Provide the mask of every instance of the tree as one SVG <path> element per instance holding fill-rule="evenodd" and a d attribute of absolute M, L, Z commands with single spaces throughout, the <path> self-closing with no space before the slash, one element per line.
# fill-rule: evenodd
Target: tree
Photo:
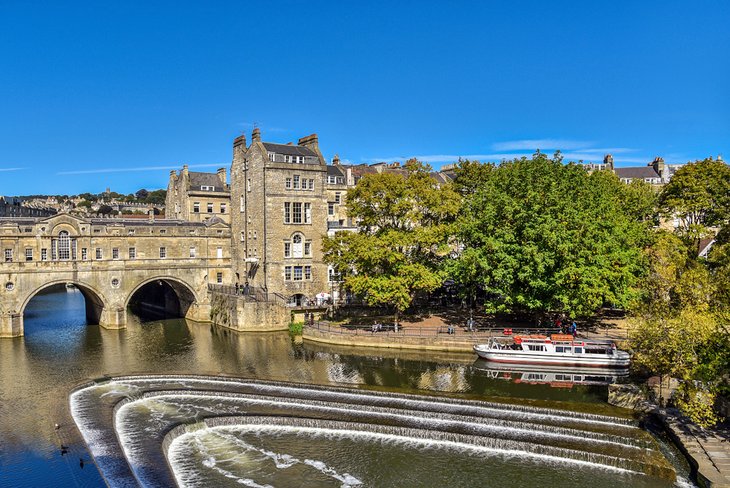
<path fill-rule="evenodd" d="M 430 168 L 415 160 L 409 160 L 405 165 L 405 171 L 370 174 L 364 176 L 348 193 L 346 200 L 348 215 L 358 223 L 359 233 L 339 232 L 333 237 L 323 239 L 324 259 L 341 274 L 345 288 L 363 297 L 371 305 L 385 305 L 394 309 L 396 327 L 400 314 L 409 306 L 418 291 L 430 292 L 442 285 L 444 277 L 442 265 L 450 250 L 449 243 L 453 221 L 459 209 L 460 199 L 449 184 L 440 186 L 429 176 Z"/>
<path fill-rule="evenodd" d="M 677 218 L 680 225 L 678 229 L 680 234 L 695 245 L 704 237 L 708 236 L 708 227 L 720 225 L 728 220 L 730 216 L 730 167 L 721 160 L 707 159 L 684 165 L 674 173 L 671 180 L 663 189 L 658 200 L 663 212 L 669 218 Z"/>
<path fill-rule="evenodd" d="M 707 266 L 696 259 L 696 254 L 678 236 L 665 232 L 659 232 L 653 244 L 648 250 L 650 267 L 643 283 L 644 292 L 635 307 L 634 315 L 630 321 L 631 328 L 630 341 L 635 365 L 645 368 L 650 373 L 659 375 L 661 384 L 664 377 L 672 377 L 681 380 L 681 386 L 673 399 L 679 408 L 691 418 L 702 425 L 710 425 L 717 420 L 712 411 L 715 395 L 730 361 L 727 341 L 728 333 L 714 308 L 716 289 L 715 280 Z"/>
<path fill-rule="evenodd" d="M 166 195 L 167 191 L 163 189 L 159 189 L 148 193 L 147 197 L 145 199 L 145 203 L 160 205 L 165 205 Z"/>
<path fill-rule="evenodd" d="M 135 197 L 139 200 L 141 200 L 143 201 L 148 197 L 149 193 L 145 188 L 139 190 L 135 193 Z"/>
<path fill-rule="evenodd" d="M 648 237 L 649 219 L 637 219 L 637 214 L 646 215 L 645 201 L 651 198 L 647 196 L 629 198 L 628 189 L 612 173 L 600 171 L 590 174 L 580 165 L 563 163 L 558 152 L 552 159 L 539 152 L 529 159 L 522 158 L 479 171 L 469 165 L 457 169 L 457 187 L 467 174 L 466 184 L 461 183 L 461 188 L 472 188 L 465 195 L 464 207 L 458 220 L 459 263 L 452 265 L 453 278 L 466 288 L 474 278 L 490 297 L 485 305 L 488 312 L 520 312 L 540 315 L 550 311 L 562 311 L 575 316 L 589 315 L 605 304 L 626 305 L 635 291 L 634 286 L 641 273 L 643 256 L 641 251 Z M 637 187 L 631 189 L 636 194 L 649 189 Z"/>

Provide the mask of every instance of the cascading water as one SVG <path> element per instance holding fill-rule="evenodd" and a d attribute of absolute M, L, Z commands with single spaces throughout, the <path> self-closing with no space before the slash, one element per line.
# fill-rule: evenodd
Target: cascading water
<path fill-rule="evenodd" d="M 400 486 L 440 486 L 432 466 L 442 466 L 441 478 L 455 479 L 452 471 L 469 459 L 467 472 L 491 469 L 508 470 L 514 481 L 523 477 L 525 471 L 549 471 L 555 479 L 590 480 L 593 486 L 601 486 L 600 479 L 607 480 L 606 486 L 614 485 L 617 477 L 629 477 L 633 486 L 667 486 L 673 472 L 650 439 L 633 421 L 616 417 L 458 399 L 261 381 L 197 376 L 118 377 L 78 389 L 71 396 L 71 412 L 98 465 L 111 486 L 168 486 L 176 482 L 185 485 L 213 485 L 223 480 L 239 486 L 281 486 L 298 476 L 310 477 L 314 486 L 384 486 L 386 479 L 375 473 L 386 464 L 410 481 Z M 432 460 L 421 468 L 422 476 L 406 472 L 409 459 Z M 357 453 L 389 451 L 387 463 L 378 455 L 379 463 Z M 341 449 L 347 444 L 353 451 Z"/>

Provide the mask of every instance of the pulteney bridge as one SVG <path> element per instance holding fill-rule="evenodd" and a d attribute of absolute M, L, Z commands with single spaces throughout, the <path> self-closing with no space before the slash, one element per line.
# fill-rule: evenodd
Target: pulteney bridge
<path fill-rule="evenodd" d="M 78 288 L 85 297 L 88 322 L 110 328 L 126 327 L 128 309 L 138 307 L 149 307 L 198 321 L 210 321 L 210 303 L 208 283 L 232 283 L 230 255 L 231 237 L 229 226 L 218 219 L 212 219 L 205 223 L 143 219 L 85 219 L 64 214 L 35 219 L 23 218 L 0 218 L 0 337 L 16 337 L 24 334 L 23 314 L 28 303 L 39 292 L 54 285 L 71 284 Z"/>

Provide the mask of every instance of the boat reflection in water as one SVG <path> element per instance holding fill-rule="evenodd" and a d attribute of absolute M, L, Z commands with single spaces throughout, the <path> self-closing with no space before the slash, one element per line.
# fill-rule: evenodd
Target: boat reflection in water
<path fill-rule="evenodd" d="M 479 359 L 474 362 L 474 367 L 487 373 L 488 377 L 495 379 L 500 379 L 516 383 L 531 384 L 546 384 L 558 388 L 571 388 L 576 385 L 606 385 L 619 382 L 628 377 L 629 369 L 587 367 L 587 368 L 576 367 L 521 365 L 513 365 Z"/>

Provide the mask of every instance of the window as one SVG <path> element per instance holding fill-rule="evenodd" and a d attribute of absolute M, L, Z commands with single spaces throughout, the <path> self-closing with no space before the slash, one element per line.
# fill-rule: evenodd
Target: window
<path fill-rule="evenodd" d="M 294 175 L 293 178 L 293 189 L 295 189 L 296 190 L 300 188 L 300 176 L 298 175 Z"/>
<path fill-rule="evenodd" d="M 216 253 L 216 257 L 219 259 L 222 259 L 223 257 L 223 248 L 221 247 L 217 247 Z"/>
<path fill-rule="evenodd" d="M 292 187 L 292 179 L 291 177 L 287 177 L 285 180 L 285 188 L 287 189 L 291 189 Z"/>
<path fill-rule="evenodd" d="M 242 195 L 240 198 L 240 211 L 243 212 L 245 211 L 244 197 Z"/>
<path fill-rule="evenodd" d="M 292 207 L 292 222 L 296 224 L 298 224 L 302 223 L 302 203 L 300 202 L 293 202 Z"/>
<path fill-rule="evenodd" d="M 330 282 L 334 282 L 335 280 L 335 274 L 334 269 L 330 267 L 329 269 L 328 267 L 328 281 Z"/>
<path fill-rule="evenodd" d="M 253 232 L 253 238 L 256 239 L 257 239 L 257 232 L 255 229 Z"/>
<path fill-rule="evenodd" d="M 196 256 L 196 247 L 190 247 L 189 250 L 189 257 L 191 258 L 195 258 Z"/>
<path fill-rule="evenodd" d="M 335 203 L 337 204 L 341 203 L 341 195 L 338 191 L 338 193 L 335 193 Z"/>
<path fill-rule="evenodd" d="M 291 203 L 289 202 L 285 202 L 284 205 L 284 223 L 291 223 Z"/>
<path fill-rule="evenodd" d="M 304 223 L 307 224 L 311 224 L 311 203 L 304 203 Z"/>
<path fill-rule="evenodd" d="M 213 213 L 213 203 L 207 203 L 207 213 Z"/>
<path fill-rule="evenodd" d="M 309 190 L 314 190 L 314 179 L 309 179 L 309 184 L 308 186 Z"/>
<path fill-rule="evenodd" d="M 328 214 L 329 216 L 333 216 L 334 214 L 334 204 L 332 203 L 328 203 Z"/>
<path fill-rule="evenodd" d="M 307 280 L 311 280 L 311 266 L 304 266 L 304 279 Z"/>
<path fill-rule="evenodd" d="M 161 234 L 166 234 L 166 229 L 162 229 L 158 232 Z"/>
<path fill-rule="evenodd" d="M 217 272 L 216 275 L 216 282 L 218 283 L 222 283 L 223 281 L 223 273 L 221 272 Z"/>
<path fill-rule="evenodd" d="M 26 248 L 25 251 L 25 260 L 28 261 L 33 261 L 33 249 L 31 248 Z"/>
<path fill-rule="evenodd" d="M 200 187 L 201 190 L 206 191 L 213 191 L 215 190 L 215 186 L 208 186 L 204 185 Z"/>
<path fill-rule="evenodd" d="M 330 184 L 336 184 L 336 177 L 334 176 L 329 175 L 327 179 L 327 183 Z"/>
<path fill-rule="evenodd" d="M 304 256 L 311 256 L 311 244 L 310 242 L 306 242 L 305 244 L 304 242 Z"/>
<path fill-rule="evenodd" d="M 301 266 L 294 266 L 293 269 L 293 280 L 296 281 L 302 281 L 303 277 L 303 267 Z"/>
<path fill-rule="evenodd" d="M 160 247 L 159 250 L 159 257 L 162 259 L 166 258 L 166 247 Z"/>
<path fill-rule="evenodd" d="M 136 248 L 134 247 L 129 247 L 128 250 L 128 255 L 130 260 L 132 260 L 136 259 Z"/>
<path fill-rule="evenodd" d="M 293 162 L 291 161 L 293 160 L 291 155 L 285 155 L 285 162 L 289 163 Z"/>
<path fill-rule="evenodd" d="M 225 203 L 221 203 L 220 206 L 220 212 L 221 214 L 225 214 L 226 212 L 226 205 Z"/>
<path fill-rule="evenodd" d="M 95 259 L 100 260 L 103 258 L 102 248 L 96 248 L 95 251 Z"/>
<path fill-rule="evenodd" d="M 304 162 L 304 156 L 295 156 L 295 162 L 301 164 L 305 163 Z"/>
<path fill-rule="evenodd" d="M 299 258 L 303 257 L 303 239 L 301 234 L 295 234 L 292 239 L 292 257 Z"/>
<path fill-rule="evenodd" d="M 285 242 L 284 245 L 284 257 L 287 258 L 291 257 L 291 243 L 287 242 Z"/>
<path fill-rule="evenodd" d="M 128 235 L 133 235 L 135 234 L 135 230 L 133 229 L 129 229 L 128 231 Z M 176 207 L 176 212 L 180 212 L 179 211 Z M 176 205 L 177 207 L 177 204 Z"/>
<path fill-rule="evenodd" d="M 69 260 L 71 256 L 70 257 L 71 242 L 68 231 L 60 231 L 58 239 L 58 260 Z"/>
<path fill-rule="evenodd" d="M 273 162 L 274 160 L 275 162 L 275 153 L 269 152 L 268 155 L 268 159 Z"/>
<path fill-rule="evenodd" d="M 48 251 L 46 248 L 42 248 L 44 249 L 41 249 L 41 259 L 42 261 L 46 261 L 48 258 Z"/>
<path fill-rule="evenodd" d="M 245 234 L 242 230 L 242 232 L 240 232 L 240 240 L 241 242 L 245 242 Z"/>
<path fill-rule="evenodd" d="M 112 251 L 112 259 L 117 260 L 119 259 L 119 249 L 117 248 L 113 248 Z"/>
<path fill-rule="evenodd" d="M 292 277 L 292 267 L 290 266 L 286 266 L 285 269 L 284 278 L 285 276 L 285 281 L 290 281 Z"/>
<path fill-rule="evenodd" d="M 193 212 L 196 213 L 200 213 L 200 202 L 194 202 L 193 205 Z"/>
<path fill-rule="evenodd" d="M 251 179 L 249 177 L 247 180 L 247 191 L 250 192 L 252 187 L 251 183 Z"/>

